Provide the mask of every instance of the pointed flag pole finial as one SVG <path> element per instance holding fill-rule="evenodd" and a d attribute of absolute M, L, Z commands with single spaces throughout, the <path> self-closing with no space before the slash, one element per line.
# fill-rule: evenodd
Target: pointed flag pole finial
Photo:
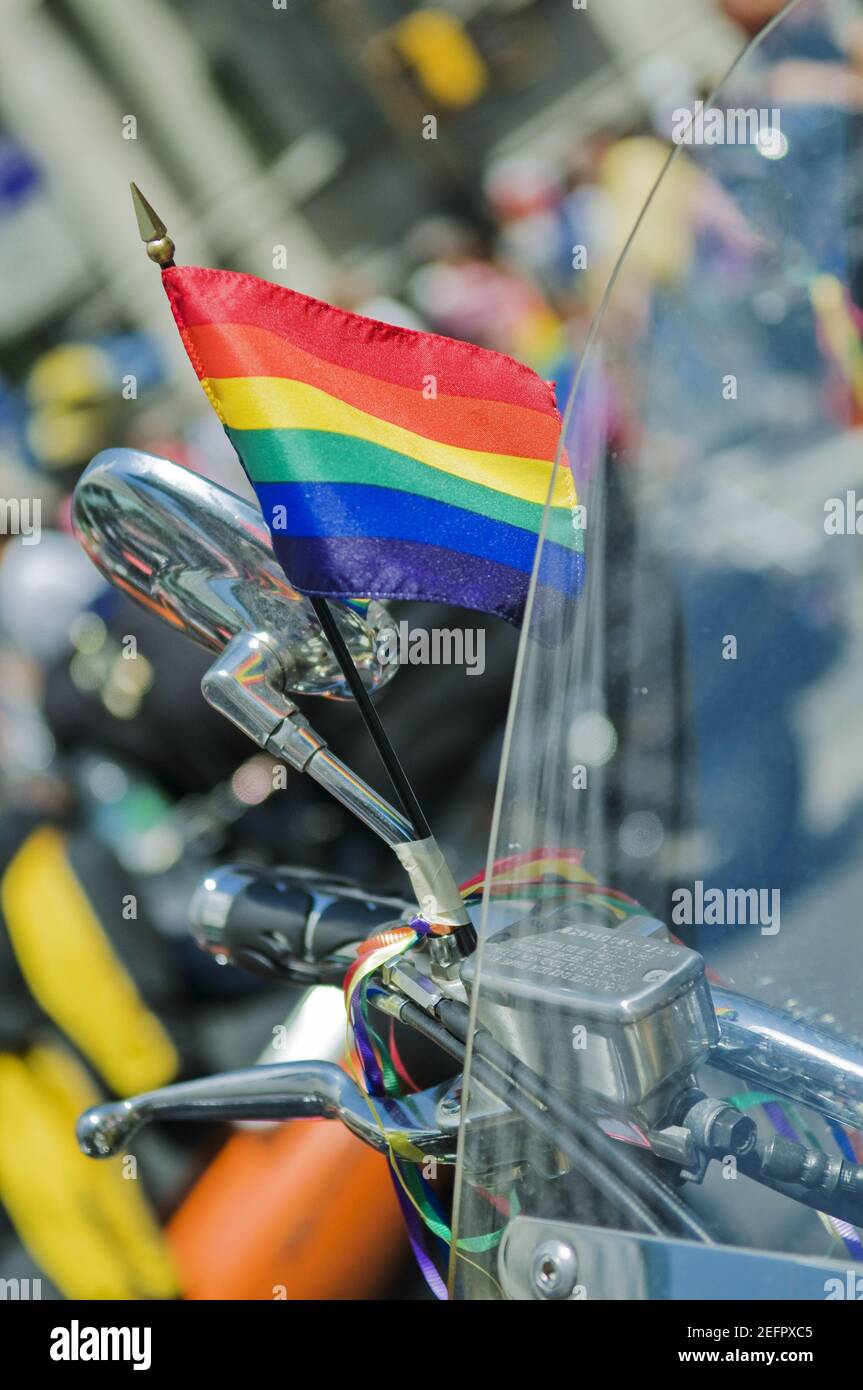
<path fill-rule="evenodd" d="M 145 243 L 148 257 L 163 270 L 174 265 L 175 244 L 168 234 L 166 226 L 134 182 L 131 182 L 130 187 L 134 209 L 141 239 Z"/>

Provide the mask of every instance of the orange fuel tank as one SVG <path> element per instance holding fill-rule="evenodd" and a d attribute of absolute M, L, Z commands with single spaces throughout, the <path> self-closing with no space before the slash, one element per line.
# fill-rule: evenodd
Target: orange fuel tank
<path fill-rule="evenodd" d="M 404 1224 L 384 1156 L 369 1148 L 338 1123 L 318 1119 L 291 1122 L 271 1129 L 242 1131 L 232 1136 L 183 1202 L 169 1224 L 168 1236 L 178 1266 L 184 1297 L 191 1300 L 329 1300 L 374 1298 L 382 1294 L 408 1249 Z"/>

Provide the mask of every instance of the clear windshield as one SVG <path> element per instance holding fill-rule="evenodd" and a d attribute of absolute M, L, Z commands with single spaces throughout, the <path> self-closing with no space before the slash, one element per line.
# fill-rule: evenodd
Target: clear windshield
<path fill-rule="evenodd" d="M 575 399 L 565 421 L 565 445 L 577 486 L 586 561 L 584 587 L 576 607 L 548 605 L 549 545 L 538 554 L 534 603 L 521 645 L 489 858 L 491 869 L 472 994 L 477 1024 L 558 1098 L 551 1125 L 503 1106 L 489 1119 L 489 1050 L 470 1058 L 457 1189 L 453 1291 L 467 1297 L 739 1297 L 750 1275 L 721 1252 L 692 1261 L 699 1228 L 722 1246 L 767 1252 L 751 1283 L 780 1297 L 821 1297 L 832 1260 L 843 1270 L 863 1256 L 859 1235 L 825 1178 L 799 1179 L 863 1160 L 863 1103 L 860 900 L 863 883 L 863 550 L 863 193 L 860 180 L 863 97 L 863 15 L 857 5 L 799 0 L 763 28 L 715 93 L 657 112 L 653 129 L 598 143 L 583 190 L 606 230 L 574 272 L 580 301 L 598 309 L 591 338 L 574 345 Z M 602 305 L 615 252 L 641 209 L 641 219 Z M 751 1177 L 751 1125 L 733 1127 L 735 1115 L 755 1123 L 763 1171 Z M 658 1180 L 671 1205 L 625 1166 L 629 1159 Z M 598 1129 L 624 1158 L 622 1166 L 589 1142 Z M 766 17 L 770 5 L 736 7 Z"/>

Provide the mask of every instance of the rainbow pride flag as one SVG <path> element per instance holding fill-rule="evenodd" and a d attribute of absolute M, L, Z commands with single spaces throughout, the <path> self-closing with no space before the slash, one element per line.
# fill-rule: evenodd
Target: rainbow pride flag
<path fill-rule="evenodd" d="M 561 431 L 552 387 L 513 359 L 467 343 L 382 324 L 244 274 L 189 267 L 170 267 L 162 278 L 189 357 L 255 488 L 279 559 L 293 586 L 306 594 L 428 600 L 460 605 L 521 622 Z M 577 595 L 583 576 L 582 534 L 572 524 L 577 497 L 565 454 L 556 473 L 543 553 L 542 588 L 557 605 Z"/>

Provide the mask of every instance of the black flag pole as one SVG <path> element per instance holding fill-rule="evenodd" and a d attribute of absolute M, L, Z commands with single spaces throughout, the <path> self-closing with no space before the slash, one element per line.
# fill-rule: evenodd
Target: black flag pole
<path fill-rule="evenodd" d="M 312 597 L 310 602 L 323 631 L 331 646 L 369 734 L 376 748 L 403 810 L 412 824 L 418 841 L 430 838 L 431 832 L 422 809 L 353 659 L 328 601 L 320 597 Z M 130 186 L 135 214 L 141 239 L 145 243 L 148 257 L 163 270 L 174 265 L 175 246 L 167 231 L 167 227 L 133 181 Z"/>
<path fill-rule="evenodd" d="M 403 810 L 413 825 L 418 839 L 426 839 L 432 834 L 421 807 L 375 706 L 355 664 L 328 601 L 321 597 L 311 597 L 310 601 L 323 631 L 329 641 L 370 736 L 377 750 Z"/>

